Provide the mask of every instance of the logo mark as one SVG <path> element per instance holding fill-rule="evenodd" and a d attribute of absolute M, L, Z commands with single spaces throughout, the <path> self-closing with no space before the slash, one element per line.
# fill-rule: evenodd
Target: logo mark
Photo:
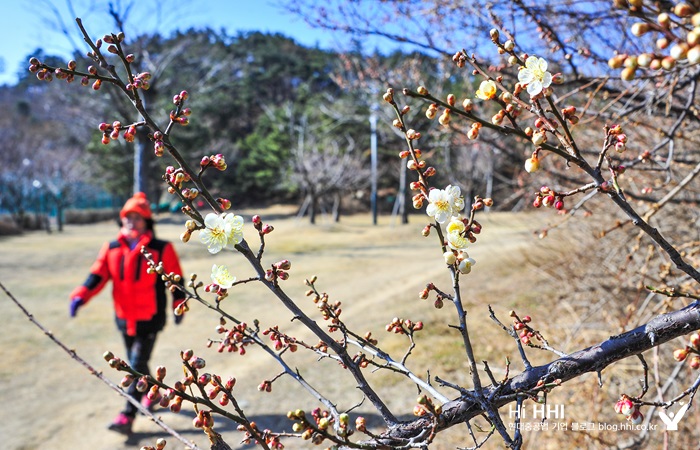
<path fill-rule="evenodd" d="M 663 410 L 659 410 L 659 416 L 666 426 L 667 431 L 678 431 L 678 424 L 688 409 L 690 405 L 685 403 L 678 411 L 675 415 L 672 411 L 668 414 Z"/>

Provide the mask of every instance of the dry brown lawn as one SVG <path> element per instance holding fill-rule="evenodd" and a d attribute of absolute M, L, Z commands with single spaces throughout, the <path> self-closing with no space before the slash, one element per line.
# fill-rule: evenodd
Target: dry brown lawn
<path fill-rule="evenodd" d="M 276 227 L 267 240 L 266 264 L 285 258 L 292 260 L 291 278 L 283 284 L 288 293 L 314 315 L 314 304 L 305 296 L 303 279 L 318 274 L 318 287 L 343 303 L 345 321 L 360 332 L 370 331 L 399 359 L 407 347 L 406 340 L 382 331 L 393 316 L 425 321 L 427 327 L 417 338 L 418 346 L 408 363 L 418 374 L 437 376 L 470 387 L 470 379 L 458 336 L 444 323 L 456 323 L 453 308 L 434 309 L 431 301 L 418 300 L 417 294 L 429 280 L 449 291 L 448 277 L 434 235 L 424 239 L 419 232 L 427 222 L 423 215 L 411 217 L 411 225 L 403 226 L 388 217 L 381 217 L 379 226 L 372 226 L 367 215 L 344 217 L 338 225 L 323 219 L 316 227 L 295 219 L 289 209 L 277 208 L 262 212 L 263 219 Z M 49 449 L 131 449 L 153 444 L 158 437 L 168 437 L 155 424 L 144 418 L 137 418 L 131 439 L 105 429 L 124 401 L 52 343 L 3 295 L 2 310 L 0 381 L 0 447 L 10 450 Z M 86 226 L 70 226 L 61 234 L 32 233 L 0 240 L 0 280 L 55 336 L 116 383 L 122 377 L 106 365 L 101 356 L 106 349 L 123 356 L 121 339 L 114 325 L 109 286 L 73 319 L 68 316 L 68 296 L 72 288 L 83 281 L 102 242 L 113 238 L 117 230 L 112 222 Z M 479 360 L 489 359 L 497 375 L 503 372 L 504 356 L 511 356 L 513 372 L 520 368 L 512 342 L 488 318 L 487 304 L 492 304 L 504 322 L 510 309 L 517 308 L 533 315 L 547 310 L 539 306 L 549 294 L 537 270 L 526 261 L 539 254 L 558 256 L 534 237 L 532 232 L 547 221 L 546 215 L 493 213 L 480 217 L 485 229 L 470 253 L 478 262 L 471 275 L 462 279 L 473 339 Z M 246 356 L 219 354 L 205 346 L 208 337 L 213 337 L 218 318 L 195 303 L 180 327 L 170 323 L 160 335 L 150 366 L 165 365 L 169 371 L 168 382 L 180 376 L 179 351 L 189 347 L 207 360 L 207 369 L 224 377 L 236 376 L 238 400 L 261 426 L 290 432 L 291 424 L 284 415 L 291 408 L 313 409 L 317 403 L 287 377 L 275 382 L 271 395 L 257 392 L 257 384 L 276 375 L 280 369 L 261 352 L 252 349 Z M 264 328 L 274 325 L 309 342 L 315 342 L 266 291 L 256 286 L 244 285 L 234 290 L 225 302 L 231 313 L 249 323 L 258 318 Z M 186 273 L 197 272 L 206 283 L 212 263 L 225 261 L 240 279 L 251 274 L 241 257 L 233 253 L 210 256 L 196 238 L 186 245 L 178 240 L 183 220 L 177 216 L 161 217 L 157 229 L 159 237 L 175 241 Z M 289 360 L 320 392 L 337 401 L 340 408 L 349 408 L 363 400 L 347 375 L 336 365 L 299 352 Z M 410 415 L 417 390 L 401 377 L 368 371 L 367 375 L 401 417 Z M 179 415 L 160 409 L 162 420 L 204 449 L 206 438 L 191 426 L 192 410 L 186 406 Z M 237 445 L 241 437 L 233 425 L 218 421 L 217 428 L 231 445 Z M 463 428 L 450 433 L 449 443 L 434 448 L 471 445 Z M 310 448 L 310 444 L 288 439 L 287 448 Z M 366 403 L 361 409 L 373 424 L 377 420 Z M 254 230 L 248 224 L 247 235 L 252 247 L 256 244 Z M 184 448 L 171 437 L 167 448 Z M 534 354 L 535 364 L 551 358 Z M 501 448 L 497 438 L 489 448 Z"/>

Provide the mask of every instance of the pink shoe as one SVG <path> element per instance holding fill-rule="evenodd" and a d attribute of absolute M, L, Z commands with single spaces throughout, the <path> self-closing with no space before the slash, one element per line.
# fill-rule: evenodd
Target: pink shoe
<path fill-rule="evenodd" d="M 115 431 L 127 435 L 131 433 L 132 426 L 134 418 L 128 416 L 121 412 L 115 419 L 108 427 L 109 430 Z"/>
<path fill-rule="evenodd" d="M 141 400 L 141 405 L 146 408 L 149 412 L 153 412 L 156 408 L 158 404 L 158 403 L 153 401 L 149 399 L 147 395 L 144 395 Z"/>

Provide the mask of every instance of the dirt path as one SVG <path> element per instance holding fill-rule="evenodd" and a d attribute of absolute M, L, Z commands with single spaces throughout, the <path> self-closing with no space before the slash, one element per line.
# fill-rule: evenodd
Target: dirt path
<path fill-rule="evenodd" d="M 429 325 L 445 320 L 448 310 L 435 310 L 429 302 L 417 300 L 417 292 L 429 281 L 446 284 L 447 278 L 434 237 L 424 238 L 419 235 L 426 218 L 417 215 L 410 226 L 398 226 L 385 217 L 376 228 L 370 225 L 368 216 L 345 217 L 340 225 L 324 223 L 314 227 L 290 218 L 273 219 L 276 231 L 269 237 L 265 261 L 270 264 L 284 257 L 292 261 L 291 279 L 284 284 L 292 297 L 301 299 L 312 314 L 315 306 L 303 297 L 303 279 L 317 273 L 320 289 L 330 292 L 332 299 L 343 301 L 345 321 L 361 329 L 370 330 L 400 355 L 406 344 L 381 331 L 394 315 L 424 320 Z M 0 396 L 4 408 L 0 412 L 0 441 L 4 450 L 131 449 L 154 444 L 157 438 L 168 436 L 149 420 L 137 419 L 133 435 L 129 440 L 104 428 L 123 405 L 122 399 L 70 358 L 33 327 L 5 297 L 0 302 L 3 320 L 1 329 Z M 110 296 L 106 289 L 72 320 L 68 316 L 68 294 L 73 287 L 83 281 L 101 243 L 113 237 L 117 230 L 112 223 L 89 226 L 69 226 L 63 234 L 34 233 L 0 240 L 0 281 L 56 336 L 116 383 L 120 378 L 100 357 L 105 350 L 123 354 L 120 338 L 113 323 Z M 218 318 L 195 305 L 180 327 L 169 324 L 161 334 L 151 364 L 167 366 L 170 381 L 180 374 L 179 351 L 189 346 L 208 360 L 207 368 L 223 376 L 234 375 L 239 381 L 236 388 L 241 402 L 261 425 L 289 430 L 292 424 L 283 416 L 289 408 L 310 409 L 316 406 L 311 398 L 285 377 L 274 383 L 272 395 L 258 393 L 256 384 L 279 373 L 261 352 L 252 351 L 244 357 L 219 354 L 203 345 L 213 335 Z M 468 298 L 475 329 L 486 325 L 485 303 L 494 303 L 506 311 L 514 304 L 531 301 L 536 294 L 524 287 L 530 270 L 523 262 L 524 252 L 533 247 L 532 229 L 536 228 L 526 215 L 491 214 L 483 218 L 484 232 L 470 253 L 479 263 L 469 278 Z M 264 327 L 278 324 L 293 335 L 299 328 L 264 290 L 246 285 L 225 300 L 233 313 L 250 322 L 257 317 Z M 328 397 L 342 396 L 340 407 L 349 407 L 361 399 L 335 363 L 308 364 L 315 358 L 300 353 L 290 361 Z M 459 352 L 444 327 L 425 332 L 430 353 L 415 355 L 415 368 L 431 367 L 462 381 L 464 364 L 455 362 L 453 351 Z M 195 239 L 187 245 L 176 242 L 186 273 L 198 272 L 205 283 L 212 264 L 222 259 L 211 257 Z M 370 375 L 382 393 L 390 393 L 391 404 L 409 413 L 416 389 L 392 376 Z M 182 413 L 159 412 L 165 422 L 203 448 L 207 448 L 205 436 L 191 427 L 192 408 L 184 408 Z M 182 225 L 161 221 L 157 228 L 160 237 L 176 241 Z M 240 256 L 229 254 L 227 263 L 240 279 L 250 275 Z M 232 446 L 238 443 L 241 434 L 219 420 L 217 428 Z M 494 343 L 476 333 L 476 343 L 493 348 Z M 302 442 L 287 440 L 287 448 L 307 448 Z M 169 438 L 168 449 L 180 449 L 184 446 Z M 316 341 L 301 331 L 300 338 Z"/>

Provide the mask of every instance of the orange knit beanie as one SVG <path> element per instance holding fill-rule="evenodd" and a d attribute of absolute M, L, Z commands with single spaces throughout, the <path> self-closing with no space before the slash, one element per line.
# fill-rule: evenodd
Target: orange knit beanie
<path fill-rule="evenodd" d="M 152 219 L 152 214 L 150 205 L 146 197 L 145 193 L 141 192 L 137 192 L 126 202 L 124 206 L 120 212 L 120 218 L 124 218 L 127 214 L 131 212 L 135 212 L 141 215 L 145 219 Z"/>

